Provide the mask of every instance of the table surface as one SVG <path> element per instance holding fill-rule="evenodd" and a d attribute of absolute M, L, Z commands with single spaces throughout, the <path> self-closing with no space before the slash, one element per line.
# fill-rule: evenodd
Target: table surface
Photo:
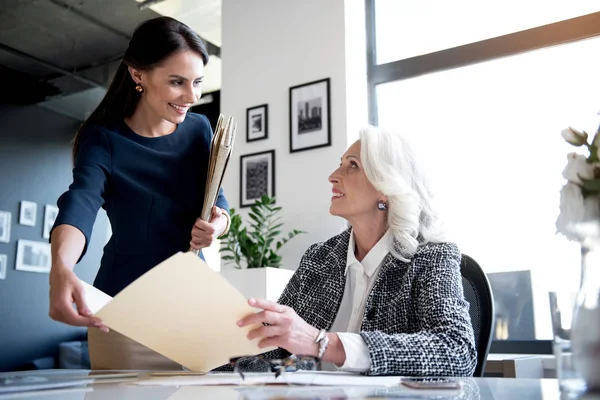
<path fill-rule="evenodd" d="M 535 400 L 562 399 L 556 379 L 468 378 L 459 378 L 462 387 L 460 391 L 431 390 L 425 391 L 407 388 L 403 386 L 386 386 L 366 384 L 359 386 L 350 385 L 344 386 L 295 386 L 285 385 L 247 386 L 166 386 L 154 385 L 142 386 L 135 384 L 148 372 L 142 371 L 118 371 L 130 373 L 129 377 L 114 379 L 98 379 L 91 381 L 84 381 L 78 386 L 70 388 L 36 390 L 36 391 L 0 394 L 0 399 L 87 400 L 121 399 L 134 400 L 175 400 L 208 399 L 242 400 L 267 399 L 275 400 L 290 399 L 334 400 L 351 399 L 478 399 L 511 400 L 522 399 Z M 41 377 L 76 377 L 80 379 L 91 376 L 89 370 L 42 370 L 36 371 L 0 373 L 0 380 L 15 377 L 34 379 Z M 600 394 L 584 394 L 577 398 L 588 400 L 600 400 Z"/>

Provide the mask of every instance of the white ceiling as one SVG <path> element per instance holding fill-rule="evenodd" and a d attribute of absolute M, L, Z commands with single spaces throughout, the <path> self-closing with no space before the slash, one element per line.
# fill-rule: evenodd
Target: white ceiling
<path fill-rule="evenodd" d="M 154 11 L 159 14 L 172 17 L 186 24 L 196 32 L 204 39 L 219 47 L 222 45 L 221 18 L 221 0 L 165 0 L 149 7 Z M 208 64 L 205 70 L 205 80 L 203 86 L 204 93 L 220 90 L 221 86 L 221 59 L 212 55 Z"/>

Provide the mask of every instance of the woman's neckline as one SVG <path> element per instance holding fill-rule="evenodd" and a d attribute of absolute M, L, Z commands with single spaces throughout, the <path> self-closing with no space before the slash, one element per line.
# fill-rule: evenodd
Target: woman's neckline
<path fill-rule="evenodd" d="M 171 132 L 167 134 L 159 136 L 145 136 L 138 133 L 134 131 L 124 119 L 123 118 L 122 123 L 122 124 L 127 132 L 134 136 L 134 137 L 139 138 L 143 140 L 155 141 L 171 137 L 177 133 L 181 124 L 175 124 L 175 129 Z"/>

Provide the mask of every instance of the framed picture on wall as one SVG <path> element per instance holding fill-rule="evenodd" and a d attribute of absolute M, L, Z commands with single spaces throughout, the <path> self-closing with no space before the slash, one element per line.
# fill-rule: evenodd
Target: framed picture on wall
<path fill-rule="evenodd" d="M 247 109 L 246 122 L 246 138 L 248 142 L 260 140 L 268 138 L 268 104 L 264 104 Z"/>
<path fill-rule="evenodd" d="M 2 280 L 6 279 L 7 261 L 7 255 L 5 254 L 0 254 L 0 280 Z"/>
<path fill-rule="evenodd" d="M 51 205 L 45 205 L 44 213 L 43 236 L 44 239 L 49 239 L 51 230 L 53 226 L 59 211 L 58 207 Z"/>
<path fill-rule="evenodd" d="M 16 262 L 15 267 L 17 270 L 24 271 L 44 273 L 49 273 L 51 266 L 51 248 L 49 243 L 24 240 L 18 240 Z"/>
<path fill-rule="evenodd" d="M 7 211 L 0 211 L 0 243 L 10 243 L 11 223 L 11 213 Z"/>
<path fill-rule="evenodd" d="M 252 206 L 257 199 L 261 198 L 265 194 L 271 197 L 275 196 L 275 171 L 274 167 L 275 161 L 275 150 L 243 155 L 240 158 L 240 207 L 247 207 Z"/>
<path fill-rule="evenodd" d="M 35 226 L 36 222 L 37 209 L 37 205 L 35 202 L 25 201 L 21 201 L 20 206 L 20 210 L 19 223 L 23 225 L 30 226 Z"/>
<path fill-rule="evenodd" d="M 289 89 L 289 111 L 290 133 L 290 153 L 323 147 L 331 145 L 330 89 L 330 78 L 324 79 L 295 86 Z"/>

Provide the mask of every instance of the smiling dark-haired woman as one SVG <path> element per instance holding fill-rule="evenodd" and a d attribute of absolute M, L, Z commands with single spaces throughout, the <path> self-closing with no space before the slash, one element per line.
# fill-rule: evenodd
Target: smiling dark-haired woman
<path fill-rule="evenodd" d="M 107 328 L 100 320 L 92 315 L 84 299 L 83 286 L 72 270 L 86 252 L 98 210 L 102 206 L 106 211 L 112 227 L 112 236 L 106 245 L 94 286 L 108 294 L 114 296 L 151 268 L 177 252 L 208 247 L 216 237 L 227 231 L 229 223 L 228 204 L 221 190 L 209 222 L 200 220 L 212 132 L 208 118 L 188 111 L 200 99 L 204 68 L 210 58 L 200 37 L 183 23 L 168 17 L 159 17 L 145 22 L 137 27 L 105 97 L 76 133 L 73 148 L 73 182 L 58 200 L 59 213 L 51 233 L 52 265 L 50 276 L 50 317 L 58 321 L 75 326 L 87 326 L 91 361 L 93 369 L 181 369 L 179 365 Z"/>

